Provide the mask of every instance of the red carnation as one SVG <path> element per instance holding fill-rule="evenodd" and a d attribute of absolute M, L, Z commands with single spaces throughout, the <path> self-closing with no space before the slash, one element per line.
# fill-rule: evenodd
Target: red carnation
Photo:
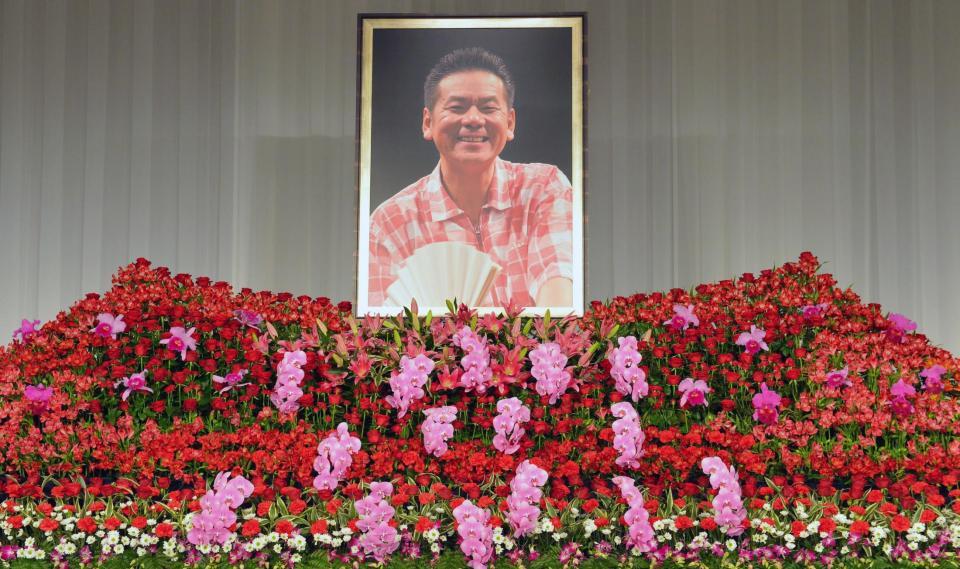
<path fill-rule="evenodd" d="M 322 534 L 326 534 L 328 530 L 328 524 L 327 520 L 323 519 L 319 519 L 311 524 L 310 530 L 311 534 L 317 535 Z"/>
<path fill-rule="evenodd" d="M 674 523 L 678 531 L 681 531 L 693 527 L 693 520 L 686 516 L 681 515 L 676 518 Z"/>
<path fill-rule="evenodd" d="M 103 522 L 104 527 L 108 530 L 116 530 L 123 523 L 117 518 L 112 516 L 108 518 Z"/>
<path fill-rule="evenodd" d="M 300 514 L 306 509 L 307 505 L 305 501 L 301 499 L 296 499 L 291 502 L 288 509 L 291 514 L 296 515 Z"/>
<path fill-rule="evenodd" d="M 935 511 L 929 509 L 925 509 L 922 513 L 920 517 L 920 522 L 927 524 L 931 523 L 937 519 L 938 515 Z"/>
<path fill-rule="evenodd" d="M 791 532 L 794 536 L 799 537 L 801 533 L 806 530 L 806 525 L 803 521 L 796 520 L 791 523 Z"/>
<path fill-rule="evenodd" d="M 599 502 L 595 499 L 591 499 L 584 501 L 581 507 L 583 511 L 589 514 L 593 512 L 599 505 Z"/>
<path fill-rule="evenodd" d="M 53 531 L 59 527 L 59 522 L 51 518 L 44 518 L 40 523 L 38 527 L 41 531 L 48 532 Z"/>
<path fill-rule="evenodd" d="M 701 528 L 707 531 L 711 531 L 716 530 L 718 526 L 716 522 L 711 518 L 705 518 L 701 520 Z"/>
<path fill-rule="evenodd" d="M 897 532 L 905 532 L 911 527 L 911 523 L 908 518 L 902 515 L 898 514 L 892 518 L 890 525 L 891 529 Z"/>
<path fill-rule="evenodd" d="M 174 532 L 174 528 L 172 524 L 165 522 L 157 524 L 157 525 L 154 529 L 154 535 L 160 538 L 168 538 L 172 537 Z"/>
<path fill-rule="evenodd" d="M 822 533 L 826 533 L 830 534 L 834 532 L 836 528 L 836 523 L 830 518 L 821 518 L 818 531 Z"/>
<path fill-rule="evenodd" d="M 269 513 L 272 503 L 268 501 L 262 501 L 258 503 L 256 512 L 259 517 L 266 517 Z"/>
<path fill-rule="evenodd" d="M 80 519 L 76 521 L 76 527 L 81 531 L 88 534 L 94 533 L 97 529 L 97 523 L 91 516 L 87 516 Z"/>
<path fill-rule="evenodd" d="M 282 519 L 276 523 L 274 528 L 277 533 L 284 534 L 289 534 L 294 532 L 295 526 L 288 520 Z"/>
<path fill-rule="evenodd" d="M 245 537 L 251 537 L 256 535 L 260 533 L 260 525 L 257 519 L 250 519 L 243 523 L 241 530 L 241 534 Z"/>

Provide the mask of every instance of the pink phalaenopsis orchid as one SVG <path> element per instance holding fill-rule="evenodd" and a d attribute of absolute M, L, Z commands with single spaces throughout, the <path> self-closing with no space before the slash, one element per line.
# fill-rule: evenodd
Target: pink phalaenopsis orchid
<path fill-rule="evenodd" d="M 752 324 L 750 332 L 742 332 L 738 337 L 735 343 L 740 346 L 744 347 L 746 353 L 752 355 L 757 354 L 760 350 L 769 351 L 769 346 L 763 341 L 766 335 L 766 331 L 758 328 Z"/>
<path fill-rule="evenodd" d="M 639 417 L 632 403 L 626 402 L 618 402 L 610 406 L 612 416 L 619 418 L 612 425 L 614 436 L 613 445 L 619 454 L 616 460 L 616 464 L 628 468 L 640 468 L 639 458 L 644 454 L 643 445 L 646 438 L 641 428 Z"/>
<path fill-rule="evenodd" d="M 744 532 L 743 522 L 748 518 L 742 502 L 741 490 L 736 471 L 733 467 L 729 467 L 718 457 L 704 457 L 701 462 L 701 469 L 709 476 L 711 486 L 718 491 L 712 502 L 715 511 L 714 520 L 717 524 L 725 528 L 726 533 L 731 536 L 737 536 Z"/>
<path fill-rule="evenodd" d="M 362 532 L 358 538 L 358 545 L 365 556 L 370 556 L 379 563 L 385 562 L 389 556 L 399 548 L 400 544 L 397 530 L 390 525 L 395 513 L 394 509 L 387 500 L 393 493 L 393 486 L 388 482 L 373 482 L 370 486 L 370 493 L 366 497 L 356 501 L 354 505 L 358 516 L 356 526 Z"/>
<path fill-rule="evenodd" d="M 42 384 L 36 385 L 29 385 L 24 388 L 24 398 L 28 401 L 32 413 L 39 415 L 47 411 L 49 406 L 49 402 L 53 395 L 53 389 Z"/>
<path fill-rule="evenodd" d="M 755 410 L 753 414 L 753 419 L 765 424 L 770 425 L 777 423 L 779 413 L 778 408 L 781 402 L 781 396 L 774 391 L 768 389 L 765 383 L 762 383 L 760 393 L 755 394 L 752 400 L 753 406 Z"/>
<path fill-rule="evenodd" d="M 662 323 L 671 327 L 675 330 L 684 331 L 691 326 L 698 327 L 700 324 L 699 320 L 694 313 L 694 308 L 693 304 L 685 306 L 680 304 L 673 305 L 674 316 Z"/>
<path fill-rule="evenodd" d="M 118 334 L 126 331 L 126 324 L 123 320 L 123 314 L 115 317 L 111 314 L 107 313 L 100 313 L 97 318 L 98 324 L 89 331 L 100 337 L 116 339 Z"/>
<path fill-rule="evenodd" d="M 491 515 L 489 511 L 475 506 L 470 500 L 466 500 L 452 511 L 457 524 L 457 531 L 461 539 L 460 547 L 467 559 L 467 565 L 472 569 L 485 569 L 493 554 L 494 550 L 492 528 L 488 525 Z"/>
<path fill-rule="evenodd" d="M 531 374 L 536 380 L 536 390 L 539 395 L 547 397 L 550 405 L 554 405 L 559 399 L 571 386 L 578 391 L 578 386 L 572 384 L 572 374 L 566 369 L 567 357 L 562 352 L 558 343 L 550 343 L 543 343 L 530 352 L 529 357 L 532 364 Z"/>
<path fill-rule="evenodd" d="M 196 328 L 194 327 L 187 330 L 182 327 L 171 327 L 170 332 L 170 337 L 162 340 L 160 340 L 160 344 L 165 344 L 169 350 L 180 354 L 181 360 L 186 360 L 187 352 L 191 350 L 196 351 L 196 339 L 192 336 Z"/>
<path fill-rule="evenodd" d="M 493 420 L 493 426 L 496 434 L 493 439 L 493 446 L 498 450 L 506 454 L 512 454 L 518 451 L 520 447 L 520 442 L 525 432 L 522 425 L 530 420 L 531 416 L 529 408 L 522 403 L 520 399 L 513 397 L 498 401 L 497 406 L 498 415 Z"/>
<path fill-rule="evenodd" d="M 507 499 L 507 519 L 514 531 L 514 538 L 518 538 L 530 533 L 536 529 L 540 513 L 539 504 L 542 497 L 541 489 L 548 479 L 548 473 L 544 470 L 525 459 L 517 468 L 515 478 L 510 482 L 511 493 Z"/>
<path fill-rule="evenodd" d="M 277 380 L 273 391 L 270 396 L 271 401 L 281 413 L 295 413 L 299 408 L 299 399 L 303 396 L 303 392 L 300 388 L 300 383 L 304 377 L 302 367 L 306 362 L 306 356 L 305 352 L 298 350 L 284 353 L 281 361 L 277 367 Z"/>
<path fill-rule="evenodd" d="M 679 406 L 683 407 L 687 405 L 692 406 L 700 405 L 707 406 L 706 394 L 712 391 L 704 380 L 697 380 L 695 381 L 691 378 L 685 378 L 678 386 L 678 391 L 682 394 Z"/>
<path fill-rule="evenodd" d="M 439 457 L 446 453 L 448 449 L 446 441 L 453 437 L 454 431 L 452 424 L 456 419 L 457 411 L 456 406 L 446 406 L 437 408 L 423 409 L 426 418 L 420 427 L 423 435 L 424 450 L 435 457 Z"/>
<path fill-rule="evenodd" d="M 26 319 L 23 319 L 20 327 L 13 332 L 13 338 L 17 339 L 18 334 L 23 342 L 24 341 L 31 336 L 39 332 L 38 327 L 40 324 L 40 320 L 35 320 L 31 321 Z"/>
<path fill-rule="evenodd" d="M 425 355 L 421 354 L 412 359 L 404 355 L 401 360 L 401 371 L 392 373 L 389 383 L 392 392 L 390 396 L 385 397 L 385 401 L 394 408 L 399 410 L 398 417 L 403 418 L 412 403 L 424 397 L 425 393 L 422 389 L 428 380 L 429 375 L 434 369 L 434 362 Z"/>
<path fill-rule="evenodd" d="M 201 508 L 193 517 L 187 536 L 187 541 L 194 545 L 224 545 L 234 533 L 230 529 L 237 519 L 235 511 L 254 490 L 254 485 L 241 475 L 231 479 L 230 472 L 222 472 L 217 475 L 212 488 L 199 500 Z"/>
<path fill-rule="evenodd" d="M 124 390 L 121 395 L 121 399 L 126 401 L 131 394 L 137 392 L 144 392 L 153 393 L 153 390 L 146 386 L 146 378 L 147 370 L 144 370 L 139 373 L 124 378 L 115 384 L 116 387 L 123 386 Z"/>
<path fill-rule="evenodd" d="M 621 491 L 621 495 L 629 507 L 623 518 L 628 527 L 629 536 L 627 541 L 627 545 L 642 552 L 652 551 L 656 546 L 655 534 L 649 519 L 649 514 L 644 505 L 644 500 L 640 491 L 636 486 L 634 480 L 623 476 L 617 476 L 612 479 Z"/>
<path fill-rule="evenodd" d="M 241 369 L 230 373 L 223 377 L 216 375 L 211 376 L 214 383 L 221 384 L 222 386 L 218 393 L 222 394 L 227 392 L 236 387 L 241 387 L 251 385 L 248 383 L 241 383 L 242 379 L 249 371 L 245 369 Z"/>
<path fill-rule="evenodd" d="M 941 393 L 944 389 L 944 385 L 942 377 L 947 371 L 947 369 L 941 365 L 937 364 L 923 370 L 919 375 L 925 379 L 924 385 L 924 389 L 927 393 L 934 394 Z"/>
<path fill-rule="evenodd" d="M 467 326 L 463 326 L 452 338 L 453 343 L 464 351 L 466 355 L 461 360 L 461 366 L 464 371 L 460 377 L 459 385 L 467 391 L 475 391 L 482 394 L 486 391 L 493 374 L 490 364 L 490 354 L 486 339 L 479 336 Z"/>
<path fill-rule="evenodd" d="M 642 357 L 638 350 L 638 342 L 634 336 L 618 337 L 618 347 L 611 350 L 608 359 L 611 367 L 610 372 L 615 381 L 615 387 L 617 391 L 636 402 L 648 394 L 649 388 L 644 370 L 640 366 Z"/>
<path fill-rule="evenodd" d="M 361 440 L 349 433 L 349 428 L 346 422 L 342 422 L 338 426 L 336 431 L 325 438 L 318 446 L 318 455 L 313 462 L 314 470 L 319 474 L 314 478 L 313 485 L 317 490 L 334 490 L 346 474 L 352 463 L 352 455 L 358 453 L 361 447 Z"/>
<path fill-rule="evenodd" d="M 851 387 L 852 383 L 848 376 L 848 367 L 844 367 L 844 368 L 827 373 L 825 380 L 826 385 L 832 388 L 838 389 L 845 386 Z"/>

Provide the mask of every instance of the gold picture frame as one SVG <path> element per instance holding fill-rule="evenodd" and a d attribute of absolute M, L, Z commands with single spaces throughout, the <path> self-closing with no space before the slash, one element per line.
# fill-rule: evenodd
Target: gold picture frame
<path fill-rule="evenodd" d="M 569 228 L 570 252 L 562 255 L 563 276 L 570 275 L 569 303 L 560 305 L 530 305 L 534 285 L 503 287 L 489 293 L 486 298 L 506 298 L 509 290 L 523 290 L 528 296 L 522 315 L 583 315 L 584 303 L 584 265 L 585 97 L 585 14 L 539 16 L 473 17 L 395 16 L 362 13 L 358 18 L 358 196 L 357 315 L 395 315 L 411 303 L 384 300 L 381 266 L 370 261 L 381 256 L 371 253 L 371 217 L 378 206 L 431 172 L 426 156 L 439 150 L 418 137 L 418 124 L 422 119 L 424 70 L 429 70 L 440 55 L 456 49 L 475 46 L 497 53 L 517 78 L 516 135 L 505 149 L 520 166 L 555 165 L 572 188 L 569 227 L 563 223 L 563 238 L 556 241 L 566 243 Z M 492 282 L 494 287 L 527 270 L 525 284 L 538 280 L 531 263 L 520 270 L 514 257 L 491 245 L 486 251 L 478 228 L 476 248 L 487 255 L 506 275 Z M 453 279 L 462 291 L 461 275 L 470 274 L 454 263 L 443 264 L 442 279 Z M 432 302 L 417 301 L 421 312 L 447 313 L 447 303 Z M 470 304 L 481 313 L 503 312 L 505 303 Z M 375 229 L 373 238 L 377 244 L 381 234 Z M 440 278 L 426 277 L 434 285 Z M 474 259 L 469 270 L 481 261 Z M 375 287 L 380 294 L 370 294 Z"/>

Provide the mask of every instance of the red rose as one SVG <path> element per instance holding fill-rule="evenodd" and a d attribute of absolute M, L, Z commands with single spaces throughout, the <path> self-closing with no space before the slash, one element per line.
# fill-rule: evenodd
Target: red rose
<path fill-rule="evenodd" d="M 76 525 L 79 530 L 85 533 L 89 534 L 94 533 L 97 529 L 97 523 L 91 516 L 87 516 L 77 520 Z"/>
<path fill-rule="evenodd" d="M 711 531 L 716 530 L 718 526 L 716 522 L 711 518 L 702 519 L 700 524 L 702 529 L 706 531 Z"/>
<path fill-rule="evenodd" d="M 51 518 L 44 518 L 39 525 L 39 529 L 44 532 L 49 532 L 53 531 L 59 527 L 59 522 Z"/>
<path fill-rule="evenodd" d="M 154 529 L 154 536 L 161 538 L 168 538 L 172 537 L 174 532 L 174 528 L 172 524 L 165 522 L 156 525 Z"/>
<path fill-rule="evenodd" d="M 311 534 L 317 535 L 320 534 L 326 534 L 328 530 L 328 524 L 327 520 L 323 519 L 319 519 L 311 524 L 310 530 Z"/>
<path fill-rule="evenodd" d="M 241 534 L 245 537 L 251 537 L 256 535 L 260 533 L 260 525 L 257 519 L 251 519 L 244 522 L 241 529 Z"/>
<path fill-rule="evenodd" d="M 281 520 L 276 523 L 274 528 L 277 533 L 285 534 L 289 534 L 294 532 L 295 526 L 288 520 Z"/>
<path fill-rule="evenodd" d="M 890 525 L 891 529 L 897 532 L 904 532 L 908 530 L 911 526 L 911 522 L 904 515 L 896 514 L 892 519 Z"/>

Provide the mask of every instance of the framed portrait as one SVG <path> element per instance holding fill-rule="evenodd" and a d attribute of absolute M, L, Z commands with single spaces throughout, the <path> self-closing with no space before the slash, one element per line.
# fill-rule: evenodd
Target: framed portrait
<path fill-rule="evenodd" d="M 464 303 L 482 313 L 521 308 L 524 315 L 582 315 L 584 302 L 584 222 L 585 16 L 438 17 L 361 14 L 358 19 L 358 184 L 359 188 L 357 294 L 357 315 L 394 315 L 415 301 L 421 312 L 446 313 L 451 302 Z"/>

